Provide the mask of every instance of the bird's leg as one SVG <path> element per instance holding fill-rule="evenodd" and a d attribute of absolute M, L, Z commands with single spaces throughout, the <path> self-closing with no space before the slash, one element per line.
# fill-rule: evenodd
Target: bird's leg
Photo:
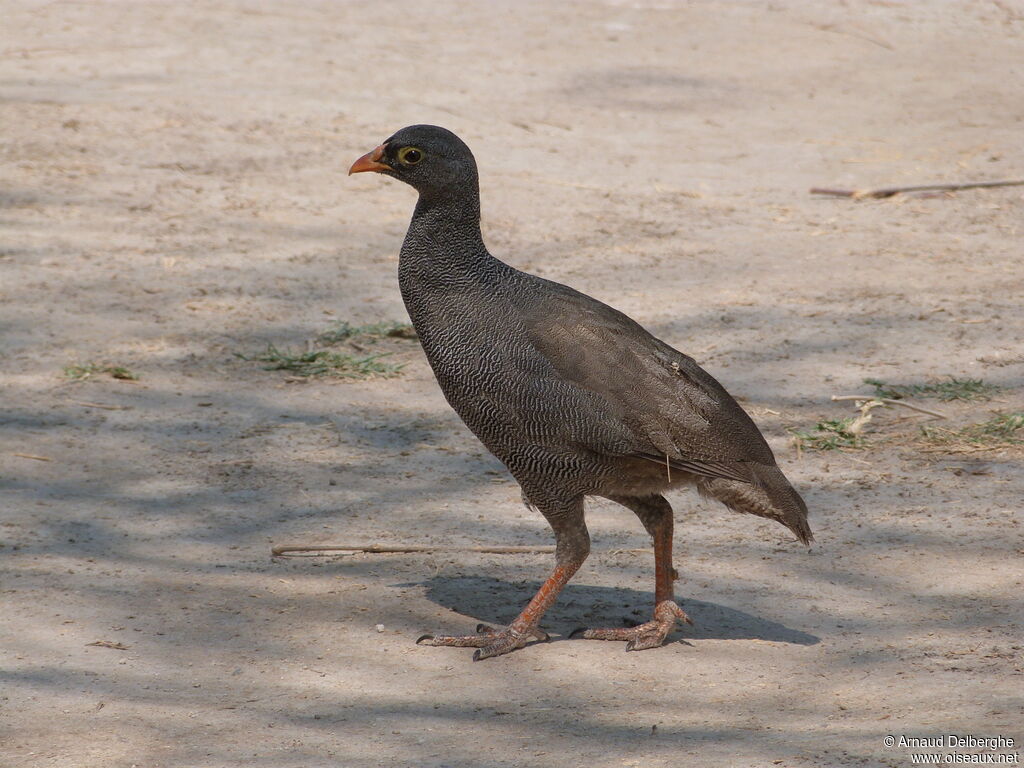
<path fill-rule="evenodd" d="M 610 497 L 615 501 L 631 509 L 638 515 L 653 539 L 655 562 L 655 606 L 652 620 L 636 626 L 627 628 L 576 629 L 570 636 L 588 639 L 627 641 L 626 650 L 640 650 L 661 646 L 678 621 L 693 623 L 674 600 L 673 583 L 677 575 L 672 563 L 673 517 L 671 506 L 662 496 L 643 498 Z"/>
<path fill-rule="evenodd" d="M 462 636 L 439 636 L 425 635 L 417 640 L 417 644 L 439 646 L 474 647 L 478 649 L 472 657 L 476 661 L 504 654 L 525 646 L 532 637 L 545 643 L 550 637 L 538 627 L 540 619 L 553 603 L 565 585 L 577 571 L 589 554 L 590 546 L 589 534 L 583 520 L 582 499 L 575 502 L 568 515 L 563 508 L 552 515 L 544 506 L 537 505 L 545 515 L 555 531 L 556 539 L 556 566 L 551 574 L 516 619 L 505 630 L 498 630 L 483 624 L 478 625 L 474 635 Z"/>

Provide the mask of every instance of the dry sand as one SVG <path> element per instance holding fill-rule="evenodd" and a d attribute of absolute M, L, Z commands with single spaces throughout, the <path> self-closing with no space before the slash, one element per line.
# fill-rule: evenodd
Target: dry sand
<path fill-rule="evenodd" d="M 446 768 L 513 766 L 903 766 L 913 749 L 884 746 L 886 734 L 1007 736 L 1024 739 L 1020 506 L 1024 473 L 1019 449 L 953 454 L 923 450 L 910 412 L 879 412 L 868 451 L 797 454 L 786 430 L 854 412 L 829 395 L 868 391 L 864 377 L 910 382 L 946 375 L 978 377 L 1003 387 L 993 402 L 940 405 L 955 426 L 1024 407 L 1021 188 L 859 202 L 809 196 L 811 185 L 863 186 L 1024 177 L 1024 7 L 1015 1 L 795 3 L 626 1 L 550 3 L 0 2 L 2 22 L 1 469 L 0 766 L 77 768 L 395 766 Z M 447 408 L 415 341 L 378 344 L 407 365 L 397 379 L 296 381 L 235 356 L 275 345 L 298 348 L 340 319 L 359 324 L 405 319 L 395 279 L 397 253 L 414 199 L 408 187 L 375 176 L 344 177 L 349 162 L 411 122 L 442 123 L 467 139 L 481 165 L 485 236 L 496 256 L 609 301 L 703 363 L 751 410 L 811 507 L 817 543 L 805 551 L 780 527 L 677 494 L 678 596 L 697 622 L 659 650 L 625 654 L 620 644 L 562 640 L 573 627 L 647 616 L 654 578 L 645 535 L 633 515 L 607 502 L 589 507 L 595 552 L 544 622 L 556 641 L 475 665 L 468 650 L 416 647 L 417 635 L 510 621 L 549 569 L 551 556 L 426 554 L 271 560 L 271 543 L 551 544 L 545 521 L 521 506 L 517 487 Z M 65 365 L 124 365 L 140 379 L 65 379 Z"/>

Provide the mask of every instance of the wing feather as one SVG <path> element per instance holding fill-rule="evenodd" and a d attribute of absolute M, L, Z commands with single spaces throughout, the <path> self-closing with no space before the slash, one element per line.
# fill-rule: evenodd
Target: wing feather
<path fill-rule="evenodd" d="M 596 401 L 605 410 L 610 422 L 627 427 L 626 454 L 663 463 L 700 475 L 754 483 L 756 475 L 744 465 L 750 462 L 774 465 L 772 452 L 750 417 L 712 376 L 686 355 L 665 344 L 622 313 L 568 287 L 544 280 L 544 290 L 534 294 L 544 297 L 522 314 L 532 344 L 542 353 L 565 384 L 597 396 Z M 613 451 L 622 453 L 622 430 L 617 428 Z"/>

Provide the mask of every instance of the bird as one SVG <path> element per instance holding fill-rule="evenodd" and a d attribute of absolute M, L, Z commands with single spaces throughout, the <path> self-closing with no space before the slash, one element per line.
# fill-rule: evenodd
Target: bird
<path fill-rule="evenodd" d="M 568 286 L 517 269 L 490 254 L 482 236 L 478 169 L 472 150 L 455 133 L 435 125 L 413 125 L 401 129 L 351 165 L 349 175 L 371 171 L 410 184 L 419 195 L 399 255 L 398 284 L 412 324 L 443 394 L 465 424 L 520 484 L 524 503 L 544 516 L 555 536 L 555 566 L 520 614 L 505 629 L 480 624 L 473 635 L 423 635 L 416 644 L 475 648 L 474 661 L 498 656 L 550 638 L 539 621 L 588 556 L 591 542 L 584 515 L 584 498 L 604 497 L 634 512 L 653 541 L 655 581 L 653 618 L 634 627 L 580 628 L 570 638 L 624 641 L 630 651 L 660 647 L 679 622 L 693 623 L 674 598 L 673 510 L 664 493 L 688 486 L 732 510 L 778 521 L 807 546 L 812 540 L 806 504 L 776 464 L 774 453 L 751 418 L 717 380 L 690 358 L 654 336 L 627 315 Z"/>

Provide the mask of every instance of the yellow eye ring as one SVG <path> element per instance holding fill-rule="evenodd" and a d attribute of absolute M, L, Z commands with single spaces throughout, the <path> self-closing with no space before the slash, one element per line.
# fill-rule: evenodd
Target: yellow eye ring
<path fill-rule="evenodd" d="M 410 166 L 415 165 L 421 161 L 424 153 L 419 148 L 409 146 L 401 148 L 398 152 L 398 159 L 403 165 Z"/>

